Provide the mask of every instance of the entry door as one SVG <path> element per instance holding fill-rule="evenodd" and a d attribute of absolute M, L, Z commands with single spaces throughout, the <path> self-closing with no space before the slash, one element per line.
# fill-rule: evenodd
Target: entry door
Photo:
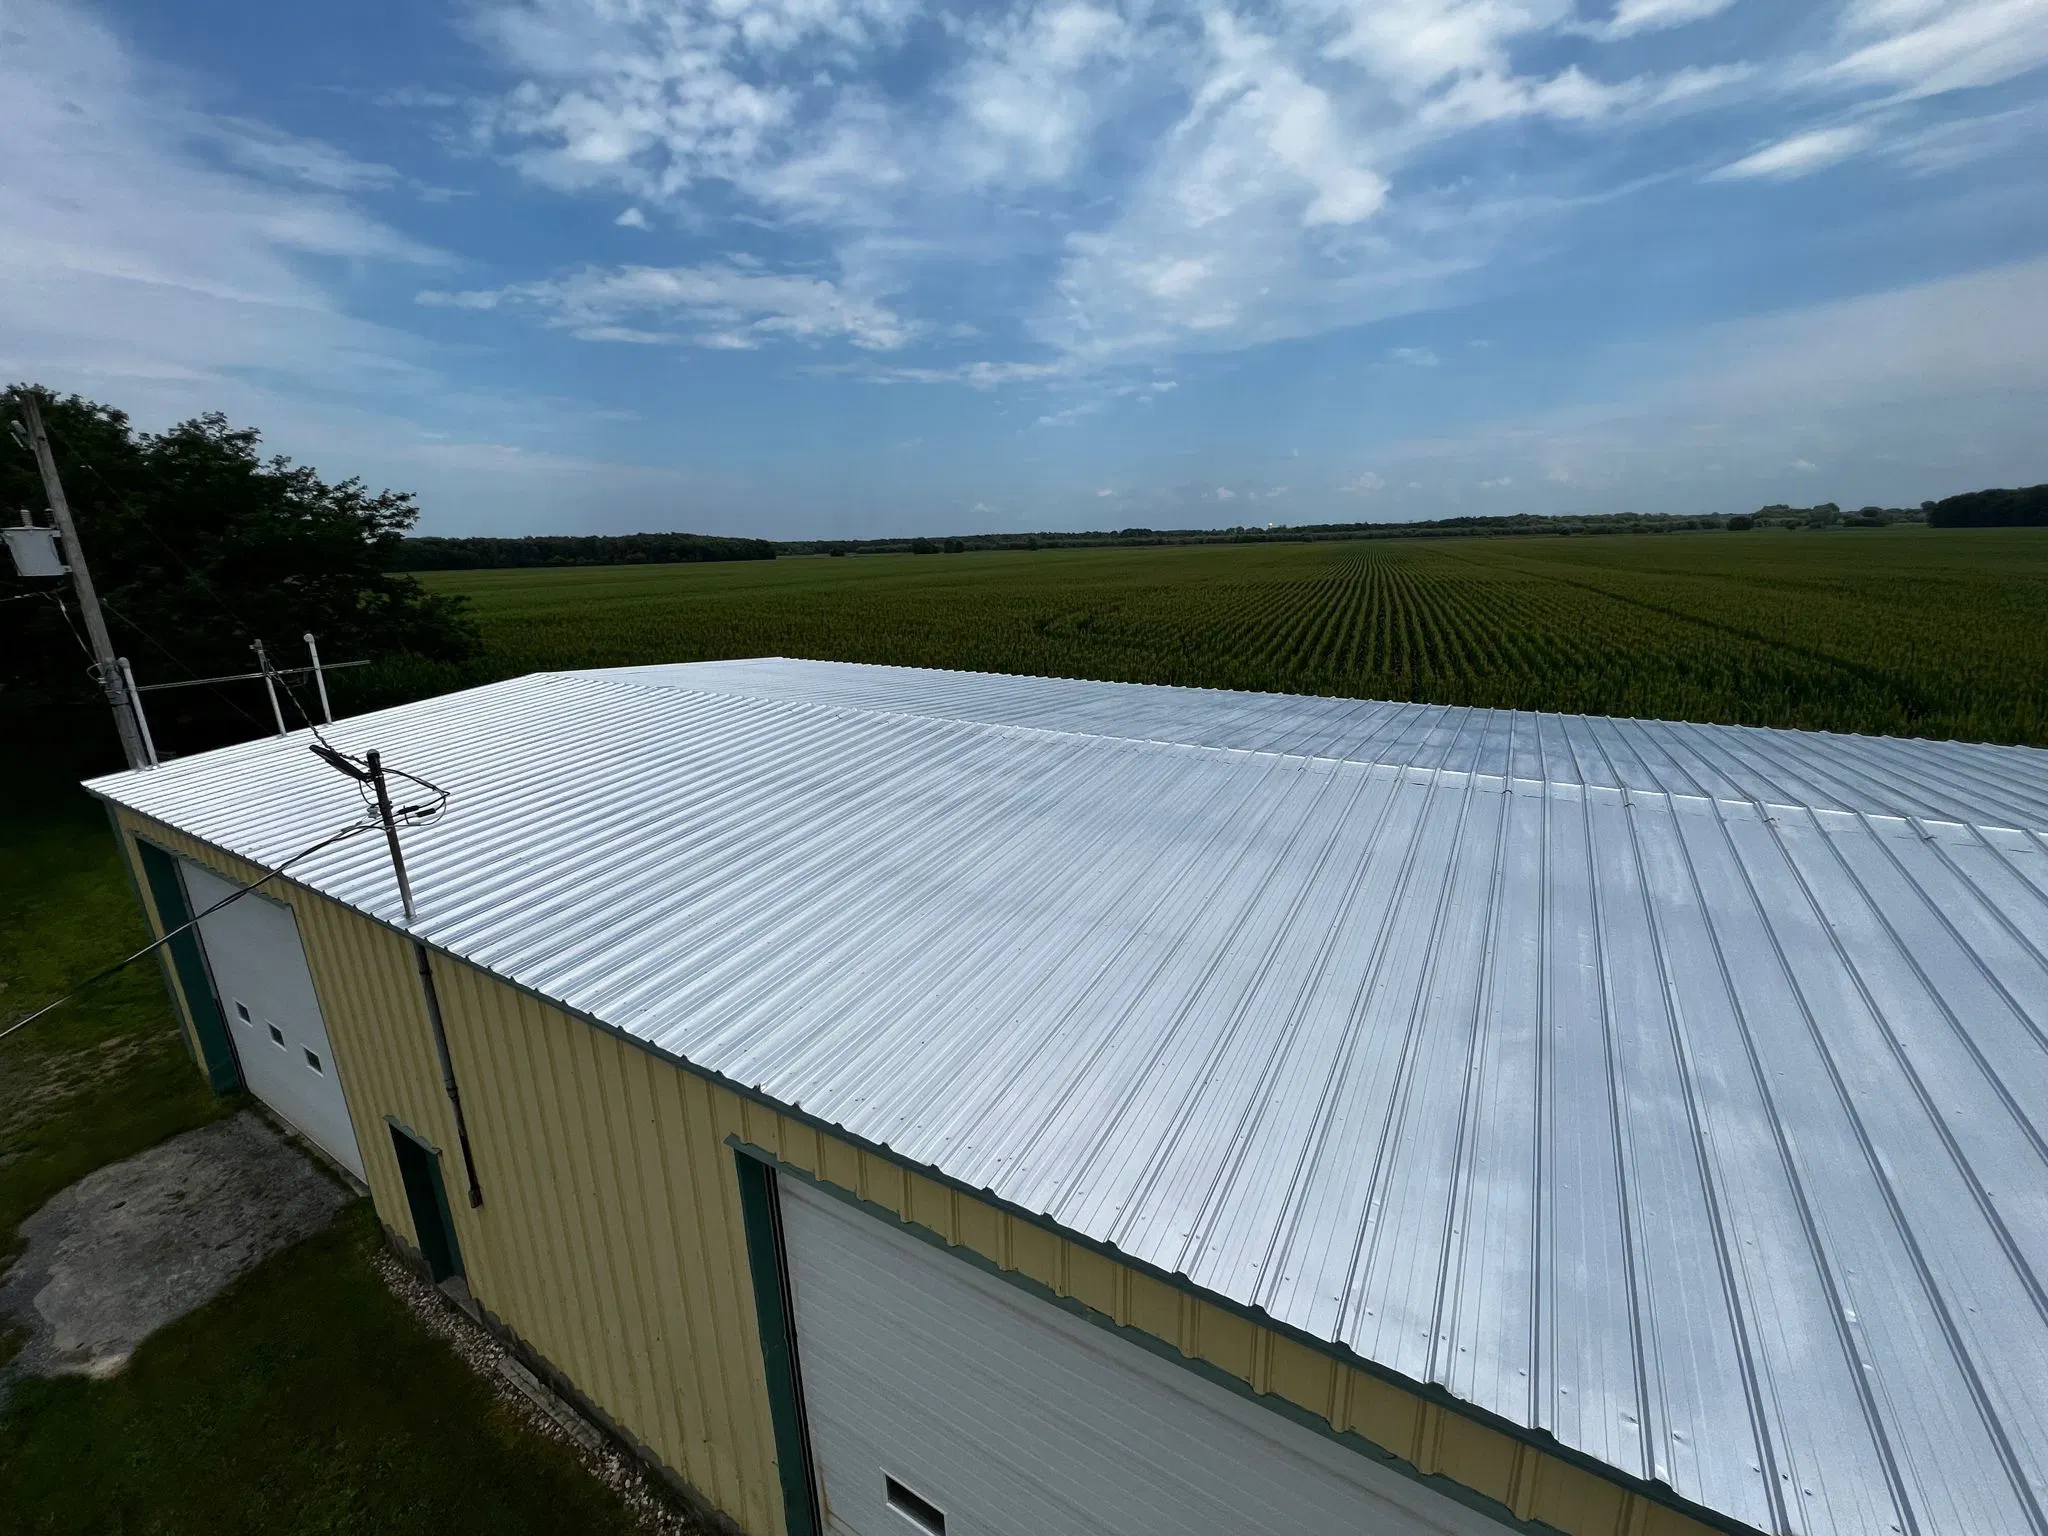
<path fill-rule="evenodd" d="M 236 1049 L 246 1087 L 262 1101 L 359 1178 L 366 1174 L 293 914 L 289 908 L 254 891 L 199 921 L 199 931 L 218 998 Z M 233 893 L 237 887 L 191 860 L 179 860 L 192 912 L 199 913 Z"/>
<path fill-rule="evenodd" d="M 779 1180 L 800 1376 L 828 1531 L 851 1536 L 1043 1536 L 1049 1532 L 1134 1536 L 1482 1536 L 1500 1536 L 1503 1526 L 1367 1457 L 789 1176 Z"/>

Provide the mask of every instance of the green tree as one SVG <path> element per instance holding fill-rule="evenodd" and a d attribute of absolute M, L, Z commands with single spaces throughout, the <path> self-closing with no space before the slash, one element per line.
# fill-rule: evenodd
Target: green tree
<path fill-rule="evenodd" d="M 370 491 L 358 478 L 327 482 L 312 467 L 259 453 L 260 434 L 210 412 L 156 434 L 135 432 L 124 412 L 89 400 L 36 392 L 117 651 L 130 657 L 141 681 L 159 682 L 250 671 L 258 638 L 279 666 L 303 661 L 303 633 L 316 634 L 325 661 L 411 657 L 460 663 L 476 655 L 479 641 L 460 600 L 428 593 L 415 579 L 390 571 L 403 535 L 420 515 L 410 492 Z M 0 711 L 15 722 L 96 699 L 80 644 L 54 598 L 71 601 L 68 583 L 22 580 L 0 565 Z M 148 710 L 161 747 L 185 752 L 268 728 L 268 708 L 258 684 L 152 693 Z M 0 509 L 32 508 L 46 522 L 45 497 L 32 455 L 0 434 Z"/>

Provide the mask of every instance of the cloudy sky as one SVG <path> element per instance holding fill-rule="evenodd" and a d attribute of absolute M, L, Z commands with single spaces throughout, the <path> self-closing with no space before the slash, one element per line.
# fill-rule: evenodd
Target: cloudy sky
<path fill-rule="evenodd" d="M 778 536 L 1355 520 L 1524 511 L 1736 511 L 1770 501 L 1904 504 L 1983 485 L 2048 481 L 2048 0 L 1355 0 L 985 3 L 901 0 L 374 0 L 318 7 L 235 0 L 0 1 L 0 371 L 121 404 L 146 426 L 219 407 L 320 468 L 419 490 L 429 532 L 608 531 L 677 527 Z"/>

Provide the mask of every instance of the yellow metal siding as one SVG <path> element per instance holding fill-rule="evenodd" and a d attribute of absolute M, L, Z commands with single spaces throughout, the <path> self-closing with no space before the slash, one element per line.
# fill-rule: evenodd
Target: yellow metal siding
<path fill-rule="evenodd" d="M 410 1220 L 384 1117 L 390 1114 L 445 1149 L 456 1228 L 472 1295 L 647 1450 L 750 1532 L 783 1533 L 780 1491 L 729 1135 L 745 1140 L 928 1231 L 1394 1453 L 1558 1530 L 1588 1536 L 1703 1536 L 1709 1528 L 1584 1470 L 896 1163 L 737 1094 L 443 956 L 432 962 L 486 1203 L 473 1211 L 463 1198 L 452 1114 L 443 1092 L 409 940 L 318 895 L 280 880 L 270 888 L 295 909 L 381 1219 L 410 1236 Z M 260 873 L 208 847 L 123 812 L 122 823 L 242 881 Z"/>

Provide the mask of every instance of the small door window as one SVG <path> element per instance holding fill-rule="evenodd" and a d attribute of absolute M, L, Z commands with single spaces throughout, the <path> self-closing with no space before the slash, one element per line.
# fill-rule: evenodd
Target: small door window
<path fill-rule="evenodd" d="M 271 1022 L 268 1026 L 269 1034 L 274 1043 L 280 1048 L 285 1048 L 286 1043 L 284 1034 L 280 1027 Z"/>
<path fill-rule="evenodd" d="M 236 1013 L 240 1021 L 246 1024 L 253 1022 L 251 1013 L 247 1005 L 237 1000 L 233 1005 Z"/>
<path fill-rule="evenodd" d="M 944 1512 L 893 1476 L 885 1476 L 885 1493 L 888 1506 L 900 1515 L 913 1527 L 929 1536 L 945 1536 L 946 1518 Z"/>
<path fill-rule="evenodd" d="M 303 1053 L 307 1067 L 316 1073 L 324 1075 L 324 1069 L 319 1055 L 310 1049 L 304 1049 Z"/>

